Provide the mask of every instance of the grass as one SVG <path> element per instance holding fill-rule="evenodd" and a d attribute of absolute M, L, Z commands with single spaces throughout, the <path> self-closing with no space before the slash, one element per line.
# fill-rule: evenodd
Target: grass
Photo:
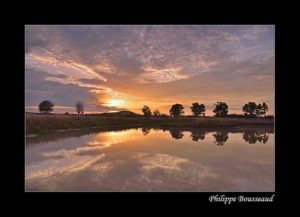
<path fill-rule="evenodd" d="M 154 127 L 191 128 L 195 128 L 212 127 L 210 128 L 227 127 L 252 126 L 274 126 L 274 119 L 260 119 L 238 118 L 228 118 L 196 117 L 122 117 L 109 117 L 93 115 L 83 115 L 78 118 L 76 115 L 53 114 L 49 115 L 42 114 L 26 113 L 26 134 L 36 134 L 52 132 L 58 130 L 81 129 L 99 128 L 103 127 L 124 126 L 133 127 L 137 126 L 150 127 Z"/>

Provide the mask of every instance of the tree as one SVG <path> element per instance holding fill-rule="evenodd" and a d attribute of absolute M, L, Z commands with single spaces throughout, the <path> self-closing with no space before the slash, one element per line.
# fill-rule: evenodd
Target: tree
<path fill-rule="evenodd" d="M 226 116 L 228 113 L 228 105 L 224 102 L 220 102 L 222 101 L 218 102 L 214 104 L 215 106 L 214 110 L 212 111 L 216 114 L 214 115 L 218 117 Z"/>
<path fill-rule="evenodd" d="M 79 114 L 83 114 L 84 112 L 84 104 L 82 102 L 78 101 L 75 106 L 75 110 L 78 114 L 78 118 L 79 116 Z"/>
<path fill-rule="evenodd" d="M 255 112 L 257 117 L 259 117 L 264 114 L 265 114 L 265 113 L 261 104 L 258 104 L 256 107 Z"/>
<path fill-rule="evenodd" d="M 183 135 L 184 136 L 183 132 L 179 129 L 170 129 L 169 131 L 172 137 L 172 138 L 177 139 L 182 139 Z"/>
<path fill-rule="evenodd" d="M 158 116 L 160 116 L 160 111 L 157 109 L 153 111 L 153 115 L 157 117 Z"/>
<path fill-rule="evenodd" d="M 252 116 L 254 113 L 255 111 L 256 113 L 257 106 L 255 102 L 249 102 L 243 106 L 242 109 L 242 111 L 246 114 L 244 115 L 248 115 Z"/>
<path fill-rule="evenodd" d="M 218 132 L 217 132 L 214 134 L 213 135 L 215 139 L 214 143 L 218 145 L 219 146 L 221 146 L 225 144 L 229 137 L 228 136 L 228 132 L 220 131 Z"/>
<path fill-rule="evenodd" d="M 266 103 L 264 102 L 263 101 L 262 107 L 263 115 L 264 115 L 266 116 L 266 112 L 268 112 L 268 107 Z"/>
<path fill-rule="evenodd" d="M 266 112 L 268 111 L 268 107 L 266 103 L 264 102 L 261 104 L 257 105 L 256 111 L 256 115 L 259 117 L 264 115 L 266 118 Z"/>
<path fill-rule="evenodd" d="M 243 139 L 250 144 L 255 144 L 258 140 L 261 143 L 266 144 L 268 141 L 269 137 L 266 132 L 252 131 L 245 131 L 243 135 Z"/>
<path fill-rule="evenodd" d="M 249 102 L 243 106 L 242 109 L 245 114 L 245 115 L 250 116 L 254 116 L 259 117 L 263 115 L 266 115 L 267 110 L 268 112 L 268 107 L 266 103 L 264 102 L 261 104 L 257 104 L 254 102 Z"/>
<path fill-rule="evenodd" d="M 48 100 L 45 100 L 41 102 L 38 107 L 40 112 L 43 113 L 48 113 L 53 111 L 54 103 L 52 103 L 52 102 Z"/>
<path fill-rule="evenodd" d="M 146 105 L 142 108 L 142 112 L 144 113 L 144 116 L 151 116 L 151 109 Z"/>
<path fill-rule="evenodd" d="M 204 140 L 205 138 L 206 132 L 202 130 L 198 129 L 193 129 L 191 132 L 190 138 L 191 137 L 193 141 L 198 141 L 200 138 L 200 140 Z"/>
<path fill-rule="evenodd" d="M 152 128 L 142 128 L 142 132 L 145 137 L 147 134 L 149 134 L 149 133 L 151 129 Z"/>
<path fill-rule="evenodd" d="M 170 110 L 169 109 L 170 116 L 174 116 L 175 117 L 179 116 L 184 115 L 184 110 L 183 112 L 184 107 L 180 104 L 175 104 L 173 105 L 172 106 Z"/>
<path fill-rule="evenodd" d="M 190 106 L 191 111 L 194 115 L 195 116 L 201 115 L 205 116 L 205 113 L 206 109 L 204 104 L 200 104 L 197 102 L 194 103 L 193 102 L 191 108 Z"/>

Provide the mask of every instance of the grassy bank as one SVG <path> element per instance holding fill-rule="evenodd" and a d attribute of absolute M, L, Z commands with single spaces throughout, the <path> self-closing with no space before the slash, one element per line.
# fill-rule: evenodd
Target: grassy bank
<path fill-rule="evenodd" d="M 57 130 L 80 129 L 84 129 L 115 126 L 127 126 L 159 127 L 179 127 L 183 128 L 190 127 L 196 127 L 200 128 L 205 127 L 228 127 L 251 126 L 271 126 L 275 123 L 273 119 L 258 119 L 236 118 L 232 118 L 190 117 L 120 117 L 106 117 L 94 115 L 84 115 L 79 117 L 72 115 L 53 114 L 49 115 L 26 113 L 26 134 L 33 134 L 53 132 Z"/>

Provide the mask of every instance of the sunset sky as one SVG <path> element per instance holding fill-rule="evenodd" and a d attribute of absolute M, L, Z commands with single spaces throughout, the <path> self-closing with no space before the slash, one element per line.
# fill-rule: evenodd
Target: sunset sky
<path fill-rule="evenodd" d="M 193 102 L 205 103 L 207 110 L 205 115 L 212 115 L 213 104 L 218 101 L 225 101 L 229 106 L 229 113 L 242 113 L 241 108 L 246 102 L 253 101 L 259 103 L 266 102 L 270 109 L 269 114 L 274 114 L 275 92 L 275 27 L 271 25 L 222 25 L 84 25 L 25 25 L 25 93 L 26 111 L 38 111 L 37 107 L 40 102 L 47 99 L 55 103 L 54 112 L 58 113 L 65 112 L 75 113 L 74 104 L 80 100 L 85 104 L 86 112 L 104 112 L 124 110 L 130 110 L 141 114 L 142 105 L 148 105 L 152 110 L 158 109 L 163 113 L 167 114 L 172 104 L 181 103 L 185 108 L 185 114 L 191 114 L 189 108 Z"/>

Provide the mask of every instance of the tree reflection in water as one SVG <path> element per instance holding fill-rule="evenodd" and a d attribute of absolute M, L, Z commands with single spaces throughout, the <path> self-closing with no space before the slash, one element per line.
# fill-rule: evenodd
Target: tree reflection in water
<path fill-rule="evenodd" d="M 172 137 L 173 138 L 177 139 L 181 139 L 182 138 L 184 134 L 183 134 L 182 130 L 178 129 L 170 129 L 169 131 Z"/>
<path fill-rule="evenodd" d="M 254 144 L 258 142 L 265 144 L 268 142 L 269 137 L 269 133 L 274 133 L 273 129 L 267 129 L 249 130 L 245 131 L 240 129 L 231 129 L 227 130 L 223 129 L 219 131 L 216 131 L 208 129 L 201 129 L 197 128 L 183 129 L 175 128 L 171 129 L 165 128 L 155 128 L 145 127 L 141 128 L 135 127 L 110 127 L 106 128 L 96 129 L 76 130 L 70 131 L 56 132 L 45 134 L 38 135 L 34 137 L 26 137 L 26 147 L 41 143 L 46 143 L 64 139 L 72 137 L 80 137 L 85 135 L 96 134 L 100 133 L 125 131 L 130 129 L 134 129 L 136 130 L 141 129 L 143 135 L 148 135 L 151 130 L 156 131 L 169 131 L 173 139 L 182 139 L 184 135 L 184 131 L 190 132 L 190 137 L 192 141 L 205 140 L 206 134 L 212 132 L 215 139 L 214 143 L 220 146 L 225 144 L 229 137 L 229 133 L 243 133 L 242 136 L 245 142 L 250 144 Z"/>
<path fill-rule="evenodd" d="M 269 137 L 266 132 L 252 131 L 245 131 L 243 135 L 243 139 L 250 144 L 255 144 L 258 140 L 261 143 L 266 144 L 269 138 Z"/>
<path fill-rule="evenodd" d="M 228 136 L 228 132 L 223 131 L 219 131 L 214 134 L 213 135 L 215 139 L 214 143 L 218 145 L 219 146 L 223 146 L 225 144 L 229 137 Z"/>
<path fill-rule="evenodd" d="M 191 133 L 190 137 L 191 137 L 193 141 L 198 141 L 200 138 L 200 140 L 204 140 L 205 138 L 205 136 L 207 132 L 206 132 L 202 130 L 192 130 Z"/>
<path fill-rule="evenodd" d="M 149 133 L 151 129 L 152 128 L 142 128 L 142 132 L 144 136 L 145 135 L 149 134 Z"/>

